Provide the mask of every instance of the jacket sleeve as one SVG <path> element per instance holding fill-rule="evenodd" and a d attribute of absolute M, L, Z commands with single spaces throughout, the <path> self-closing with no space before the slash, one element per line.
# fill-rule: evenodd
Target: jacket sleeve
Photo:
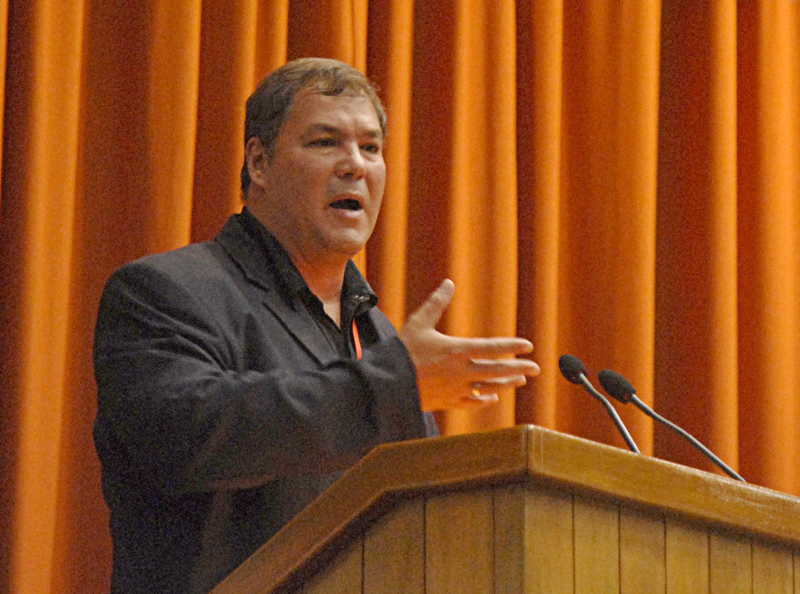
<path fill-rule="evenodd" d="M 258 336 L 270 348 L 267 358 L 272 364 L 248 368 L 249 338 L 258 334 L 248 317 L 223 313 L 230 304 L 213 304 L 169 275 L 146 265 L 132 264 L 118 271 L 108 282 L 101 301 L 95 333 L 94 361 L 99 403 L 94 435 L 106 478 L 116 481 L 131 480 L 163 490 L 180 492 L 252 487 L 280 477 L 309 473 L 327 473 L 347 468 L 376 444 L 426 436 L 426 423 L 420 408 L 414 368 L 406 349 L 396 337 L 386 338 L 369 347 L 361 361 L 334 359 L 321 365 L 286 356 L 288 335 Z"/>

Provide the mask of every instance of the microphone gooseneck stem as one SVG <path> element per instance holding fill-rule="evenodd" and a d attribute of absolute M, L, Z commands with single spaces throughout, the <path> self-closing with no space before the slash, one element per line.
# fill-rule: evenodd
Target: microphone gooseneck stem
<path fill-rule="evenodd" d="M 631 451 L 640 454 L 640 451 L 614 407 L 611 404 L 601 393 L 596 390 L 583 373 L 579 373 L 577 377 L 581 385 L 605 407 L 626 443 Z"/>
<path fill-rule="evenodd" d="M 737 473 L 699 441 L 686 431 L 657 413 L 634 394 L 631 394 L 630 399 L 639 409 L 652 418 L 668 427 L 682 436 L 721 469 L 732 478 L 746 483 L 744 478 Z"/>

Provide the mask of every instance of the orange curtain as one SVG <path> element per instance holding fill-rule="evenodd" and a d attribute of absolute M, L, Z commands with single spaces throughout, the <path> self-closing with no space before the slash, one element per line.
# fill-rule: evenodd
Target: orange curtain
<path fill-rule="evenodd" d="M 560 377 L 556 361 L 563 352 L 580 356 L 592 372 L 612 368 L 629 377 L 643 399 L 691 432 L 751 481 L 800 496 L 800 404 L 797 357 L 800 340 L 800 4 L 794 0 L 647 1 L 481 0 L 141 0 L 0 0 L 0 94 L 3 132 L 0 223 L 0 591 L 22 594 L 101 593 L 109 588 L 110 544 L 91 433 L 96 395 L 90 362 L 94 317 L 104 281 L 114 269 L 131 259 L 213 237 L 230 213 L 238 210 L 244 100 L 264 74 L 291 58 L 314 54 L 338 58 L 364 69 L 379 86 L 391 122 L 386 155 L 390 175 L 381 219 L 369 246 L 357 259 L 380 296 L 383 310 L 398 325 L 446 275 L 456 282 L 456 298 L 440 327 L 459 335 L 522 335 L 533 340 L 543 375 L 484 412 L 439 415 L 446 434 L 529 422 L 622 447 L 623 443 L 596 401 Z M 633 410 L 619 410 L 645 453 L 712 471 L 698 453 Z"/>

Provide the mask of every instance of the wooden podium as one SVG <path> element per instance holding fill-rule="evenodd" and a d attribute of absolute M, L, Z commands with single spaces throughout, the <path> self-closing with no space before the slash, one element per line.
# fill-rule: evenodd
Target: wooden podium
<path fill-rule="evenodd" d="M 295 592 L 306 594 L 652 594 L 800 594 L 800 499 L 693 469 L 532 426 L 520 426 L 511 429 L 385 445 L 375 449 L 216 588 L 212 594 Z"/>

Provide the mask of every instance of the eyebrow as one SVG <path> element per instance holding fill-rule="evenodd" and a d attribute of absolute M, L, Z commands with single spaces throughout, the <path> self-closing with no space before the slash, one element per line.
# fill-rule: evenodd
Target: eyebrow
<path fill-rule="evenodd" d="M 339 128 L 325 124 L 318 124 L 320 123 L 310 125 L 305 132 L 304 135 L 311 134 L 318 132 L 322 132 L 330 134 L 341 134 L 342 130 Z M 384 138 L 380 128 L 370 128 L 365 131 L 366 135 L 372 138 L 379 139 Z"/>

